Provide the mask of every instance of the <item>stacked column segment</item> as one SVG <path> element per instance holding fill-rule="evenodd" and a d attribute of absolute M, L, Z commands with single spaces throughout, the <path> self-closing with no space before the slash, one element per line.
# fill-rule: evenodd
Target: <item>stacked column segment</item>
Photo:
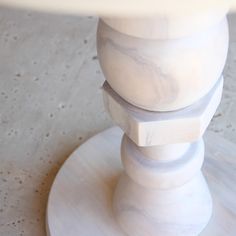
<path fill-rule="evenodd" d="M 205 180 L 201 172 L 204 156 L 204 144 L 202 137 L 220 102 L 223 85 L 223 78 L 221 74 L 225 63 L 228 46 L 228 28 L 227 21 L 222 12 L 217 15 L 207 27 L 198 25 L 195 32 L 187 26 L 185 30 L 180 26 L 173 29 L 159 20 L 148 21 L 149 29 L 157 29 L 154 27 L 166 27 L 167 32 L 163 37 L 163 31 L 155 30 L 153 34 L 144 27 L 140 18 L 135 25 L 133 19 L 106 19 L 99 22 L 97 38 L 99 60 L 106 79 L 103 88 L 105 105 L 114 122 L 122 128 L 124 132 L 121 148 L 121 157 L 124 168 L 124 172 L 117 186 L 114 196 L 114 212 L 118 221 L 123 229 L 128 235 L 145 236 L 159 236 L 197 235 L 202 231 L 209 221 L 212 213 L 212 200 Z M 195 23 L 198 18 L 194 18 Z"/>

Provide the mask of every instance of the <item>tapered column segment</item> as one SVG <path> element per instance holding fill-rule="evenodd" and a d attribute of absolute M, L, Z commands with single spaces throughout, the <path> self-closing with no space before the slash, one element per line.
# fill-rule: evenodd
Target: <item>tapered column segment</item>
<path fill-rule="evenodd" d="M 215 15 L 214 21 L 206 27 L 197 28 L 195 32 L 189 30 L 184 33 L 184 29 L 179 29 L 180 34 L 171 33 L 163 38 L 163 34 L 159 35 L 157 30 L 150 38 L 139 19 L 140 30 L 133 24 L 134 20 L 123 19 L 119 20 L 100 20 L 98 28 L 98 57 L 107 82 L 103 86 L 105 106 L 112 118 L 125 132 L 121 147 L 121 157 L 124 167 L 124 171 L 114 194 L 114 213 L 123 230 L 130 236 L 160 236 L 197 235 L 202 231 L 209 221 L 212 213 L 212 200 L 205 180 L 202 174 L 201 169 L 204 159 L 204 144 L 202 137 L 220 102 L 223 85 L 223 79 L 221 75 L 226 59 L 228 44 L 228 25 L 225 17 Z M 157 20 L 152 23 L 171 30 L 167 25 Z M 129 34 L 127 34 L 127 27 L 122 27 L 125 21 L 130 28 Z M 199 20 L 203 21 L 200 13 Z M 195 24 L 198 17 L 194 17 Z"/>

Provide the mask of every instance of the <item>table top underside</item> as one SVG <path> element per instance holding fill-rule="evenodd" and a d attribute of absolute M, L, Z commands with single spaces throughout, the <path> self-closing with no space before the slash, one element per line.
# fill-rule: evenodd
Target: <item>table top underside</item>
<path fill-rule="evenodd" d="M 75 14 L 93 15 L 108 16 L 116 16 L 125 17 L 123 16 L 148 17 L 158 15 L 166 15 L 166 14 L 175 16 L 190 15 L 202 12 L 218 10 L 224 8 L 230 9 L 232 10 L 236 9 L 236 0 L 166 0 L 165 1 L 159 0 L 118 0 L 120 1 L 112 0 L 49 0 L 42 0 L 38 1 L 32 0 L 0 0 L 0 6 L 13 7 L 27 9 L 33 9 L 41 11 Z"/>

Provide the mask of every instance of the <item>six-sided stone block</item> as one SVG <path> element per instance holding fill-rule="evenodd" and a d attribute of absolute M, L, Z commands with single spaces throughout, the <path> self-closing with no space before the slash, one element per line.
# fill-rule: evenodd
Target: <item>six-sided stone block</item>
<path fill-rule="evenodd" d="M 116 93 L 112 89 L 106 81 L 103 86 L 105 107 L 116 124 L 120 126 L 130 139 L 139 146 L 148 146 L 163 145 L 177 143 L 193 142 L 201 138 L 212 118 L 220 102 L 222 94 L 223 84 L 223 76 L 215 85 L 208 94 L 192 105 L 186 108 L 177 111 L 169 112 L 153 112 L 144 110 L 136 107 L 130 104 L 123 99 Z"/>

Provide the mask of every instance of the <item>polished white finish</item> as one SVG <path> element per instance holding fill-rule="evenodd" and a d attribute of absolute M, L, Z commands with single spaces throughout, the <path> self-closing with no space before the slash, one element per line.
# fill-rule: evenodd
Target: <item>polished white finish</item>
<path fill-rule="evenodd" d="M 99 22 L 97 40 L 99 61 L 106 79 L 110 85 L 122 98 L 135 106 L 148 110 L 155 111 L 167 111 L 180 109 L 190 105 L 208 93 L 220 77 L 226 60 L 228 45 L 228 26 L 226 17 L 217 24 L 205 31 L 202 31 L 191 36 L 178 39 L 166 40 L 157 40 L 143 39 L 129 36 L 121 33 L 113 29 L 102 21 Z"/>
<path fill-rule="evenodd" d="M 217 24 L 224 18 L 227 13 L 227 8 L 223 8 L 211 9 L 208 11 L 203 11 L 202 14 L 184 14 L 177 16 L 173 14 L 168 15 L 164 14 L 155 16 L 137 17 L 132 18 L 128 17 L 102 17 L 103 21 L 114 29 L 124 34 L 140 38 L 153 39 L 172 39 L 184 37 L 206 30 L 210 27 Z"/>
<path fill-rule="evenodd" d="M 122 161 L 125 171 L 130 178 L 135 182 L 147 188 L 170 189 L 182 186 L 192 179 L 200 170 L 202 166 L 204 158 L 204 144 L 202 139 L 196 142 L 192 143 L 186 151 L 186 152 L 181 155 L 176 154 L 176 160 L 168 160 L 168 159 L 164 161 L 149 159 L 139 151 L 139 148 L 125 135 L 124 135 L 121 147 L 121 153 Z M 159 150 L 156 150 L 155 156 L 159 156 Z M 168 148 L 174 148 L 172 146 Z M 144 208 L 146 206 L 141 206 Z"/>
<path fill-rule="evenodd" d="M 47 213 L 48 236 L 76 236 L 80 235 L 85 236 L 125 236 L 115 221 L 112 208 L 112 199 L 115 187 L 122 170 L 120 159 L 120 151 L 121 139 L 123 134 L 119 128 L 112 128 L 95 136 L 86 142 L 75 151 L 68 159 L 62 167 L 57 176 L 52 187 L 49 197 Z M 236 218 L 236 204 L 235 200 L 236 190 L 234 186 L 236 179 L 236 174 L 234 169 L 235 161 L 236 145 L 225 140 L 213 133 L 207 132 L 205 137 L 206 145 L 206 158 L 203 170 L 208 180 L 213 199 L 214 206 L 213 215 L 209 224 L 199 236 L 235 236 L 236 228 L 235 224 Z M 181 220 L 180 215 L 184 214 L 184 205 L 176 214 L 176 219 Z M 165 201 L 167 207 L 171 205 L 168 199 L 163 199 L 163 204 Z M 176 203 L 178 200 L 183 204 L 186 202 L 181 198 L 176 198 Z M 138 197 L 142 196 L 145 192 L 144 190 Z M 128 198 L 131 203 L 132 198 Z M 184 236 L 190 236 L 185 233 Z M 206 216 L 202 215 L 203 219 Z M 197 191 L 197 189 L 192 190 Z"/>
<path fill-rule="evenodd" d="M 172 144 L 190 142 L 197 140 L 202 136 L 210 122 L 221 100 L 223 84 L 223 78 L 221 78 L 210 92 L 200 100 L 187 108 L 177 111 L 164 113 L 160 112 L 151 112 L 140 109 L 129 104 L 113 91 L 107 83 L 103 85 L 105 106 L 112 118 L 138 146 L 150 146 Z"/>
<path fill-rule="evenodd" d="M 178 143 L 176 144 L 160 145 L 152 146 L 140 147 L 142 146 L 137 146 L 138 151 L 139 151 L 144 155 L 146 159 L 152 160 L 156 160 L 164 162 L 169 161 L 175 160 L 182 156 L 186 153 L 190 146 L 190 143 Z"/>
<path fill-rule="evenodd" d="M 208 187 L 202 174 L 199 172 L 189 181 L 180 187 L 163 190 L 156 188 L 145 188 L 131 180 L 126 174 L 123 174 L 116 189 L 114 200 L 114 207 L 115 215 L 119 223 L 127 234 L 128 235 L 147 236 L 181 236 L 185 235 L 192 236 L 198 236 L 207 225 L 212 214 L 212 202 Z"/>
<path fill-rule="evenodd" d="M 186 15 L 187 11 L 189 16 L 200 12 L 204 13 L 209 12 L 216 11 L 223 8 L 228 8 L 230 7 L 234 9 L 236 8 L 236 1 L 234 0 L 178 0 L 178 4 L 174 4 L 173 0 L 138 0 L 140 1 L 132 0 L 85 0 L 43 0 L 38 1 L 32 0 L 0 0 L 0 5 L 5 6 L 9 6 L 47 11 L 70 13 L 95 14 L 110 16 L 147 16 L 161 14 L 164 16 L 168 16 L 172 15 L 177 16 Z"/>
<path fill-rule="evenodd" d="M 196 236 L 207 226 L 212 214 L 212 199 L 201 171 L 204 158 L 204 145 L 201 138 L 216 110 L 222 95 L 223 78 L 220 79 L 225 62 L 228 48 L 228 26 L 224 8 L 219 12 L 214 8 L 212 18 L 209 11 L 200 10 L 183 18 L 180 15 L 162 11 L 154 21 L 151 15 L 149 19 L 134 18 L 130 20 L 107 18 L 99 22 L 97 36 L 98 58 L 107 81 L 104 86 L 104 100 L 107 108 L 114 120 L 124 129 L 125 133 L 121 147 L 121 157 L 124 167 L 124 171 L 115 190 L 113 198 L 113 211 L 119 225 L 128 236 L 181 236 L 185 235 Z M 75 220 L 85 223 L 80 231 L 79 222 L 76 231 L 83 235 L 94 235 L 107 224 L 105 219 L 99 219 L 93 222 L 93 227 L 89 228 L 88 219 L 92 217 L 86 210 L 91 206 L 83 203 L 82 198 L 90 198 L 93 206 L 101 210 L 100 201 L 101 193 L 88 196 L 88 188 L 96 188 L 86 176 L 88 175 L 100 182 L 109 167 L 109 162 L 103 161 L 101 168 L 94 166 L 95 162 L 88 165 L 82 163 L 80 189 L 82 194 L 73 210 L 76 214 Z M 64 184 L 68 186 L 77 180 L 69 173 Z M 51 234 L 50 212 L 58 211 L 48 209 L 48 216 L 49 225 L 47 234 Z M 74 222 L 66 221 L 66 225 L 69 230 L 66 234 L 75 232 L 70 225 Z M 77 191 L 76 188 L 64 190 L 69 198 L 71 191 Z M 95 144 L 99 150 L 104 148 L 107 144 L 105 140 L 101 146 Z M 55 226 L 59 229 L 63 227 L 60 223 L 56 222 Z M 172 152 L 165 152 L 169 148 L 173 148 Z M 203 21 L 208 22 L 204 28 Z"/>
<path fill-rule="evenodd" d="M 113 200 L 113 207 L 116 218 L 124 232 L 129 236 L 181 236 L 185 235 L 196 236 L 201 233 L 208 223 L 212 214 L 212 200 L 206 183 L 201 171 L 204 158 L 204 145 L 201 139 L 221 100 L 223 84 L 223 78 L 220 78 L 225 62 L 228 49 L 228 28 L 226 16 L 224 19 L 199 32 L 195 29 L 193 34 L 175 39 L 173 35 L 158 36 L 158 30 L 149 35 L 150 30 L 158 24 L 155 20 L 149 22 L 145 32 L 144 27 L 148 20 L 138 21 L 134 24 L 135 19 L 126 21 L 117 19 L 111 20 L 100 20 L 97 34 L 98 58 L 107 82 L 103 85 L 105 105 L 112 118 L 125 132 L 121 147 L 121 157 L 125 171 L 116 188 Z M 168 148 L 173 150 L 165 158 L 164 154 Z M 164 22 L 159 23 L 166 29 Z M 196 17 L 201 18 L 200 11 Z"/>

